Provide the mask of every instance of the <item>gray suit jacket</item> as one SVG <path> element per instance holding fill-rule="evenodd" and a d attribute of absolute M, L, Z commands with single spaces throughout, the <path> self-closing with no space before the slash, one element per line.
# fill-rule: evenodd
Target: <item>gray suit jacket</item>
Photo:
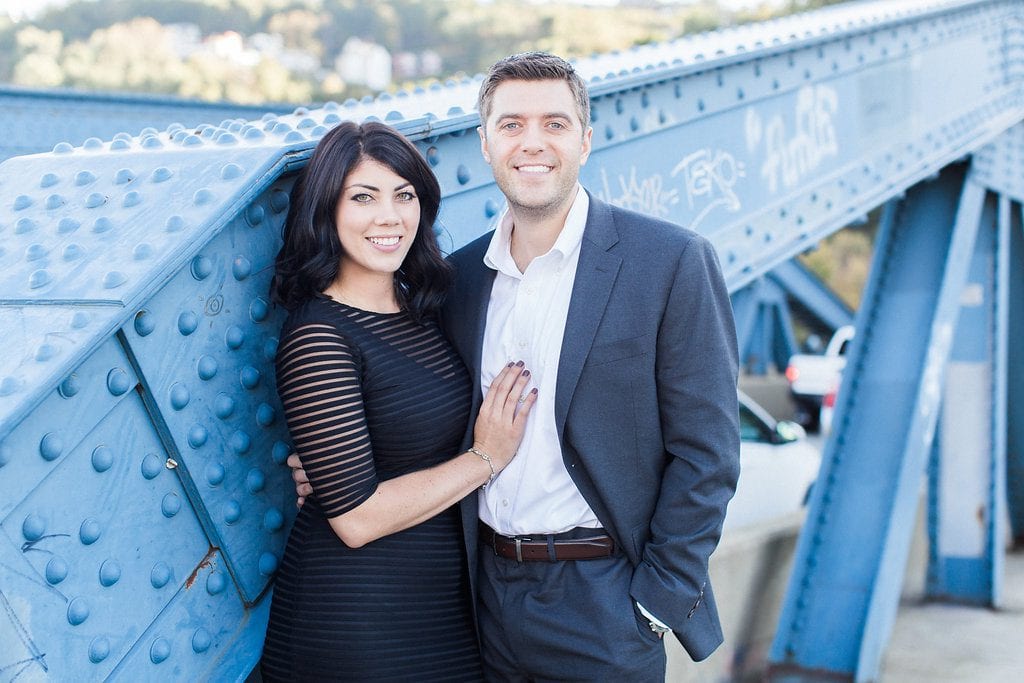
<path fill-rule="evenodd" d="M 718 543 L 727 504 L 733 494 L 739 469 L 739 438 L 736 384 L 738 355 L 731 305 L 714 250 L 706 238 L 676 225 L 612 206 L 592 196 L 565 331 L 556 386 L 556 418 L 565 466 L 589 505 L 635 568 L 630 595 L 668 624 L 694 660 L 705 659 L 723 640 L 708 572 L 708 559 Z M 490 240 L 490 232 L 452 255 L 457 281 L 443 312 L 444 328 L 474 377 L 479 378 L 482 341 L 489 295 L 495 272 L 481 262 Z M 470 496 L 462 503 L 471 578 L 476 572 L 477 496 Z M 480 406 L 479 380 L 474 383 L 474 406 Z"/>

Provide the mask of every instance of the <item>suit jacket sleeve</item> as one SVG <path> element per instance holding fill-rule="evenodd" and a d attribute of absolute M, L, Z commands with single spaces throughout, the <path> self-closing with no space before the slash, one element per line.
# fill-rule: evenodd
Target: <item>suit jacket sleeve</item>
<path fill-rule="evenodd" d="M 631 595 L 671 628 L 694 660 L 706 658 L 722 640 L 708 580 L 708 561 L 719 540 L 727 505 L 734 492 L 739 471 L 739 432 L 736 384 L 738 367 L 737 344 L 731 305 L 716 255 L 709 241 L 696 234 L 682 251 L 658 332 L 655 367 L 657 392 L 663 440 L 667 461 L 650 527 L 651 534 L 632 579 Z"/>

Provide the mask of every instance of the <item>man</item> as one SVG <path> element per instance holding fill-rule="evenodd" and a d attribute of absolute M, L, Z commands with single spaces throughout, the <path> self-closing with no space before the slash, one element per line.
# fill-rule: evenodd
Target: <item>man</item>
<path fill-rule="evenodd" d="M 479 94 L 481 149 L 509 206 L 495 229 L 452 255 L 457 281 L 444 310 L 444 327 L 475 378 L 476 406 L 493 378 L 491 370 L 511 360 L 524 360 L 539 392 L 518 456 L 476 496 L 463 501 L 463 517 L 484 660 L 490 677 L 497 680 L 663 680 L 667 663 L 661 636 L 670 629 L 696 661 L 706 658 L 723 640 L 707 570 L 738 475 L 737 349 L 731 307 L 714 251 L 705 238 L 678 226 L 611 206 L 590 195 L 578 183 L 579 170 L 590 154 L 589 97 L 584 83 L 568 62 L 547 53 L 527 53 L 500 60 L 487 74 Z"/>

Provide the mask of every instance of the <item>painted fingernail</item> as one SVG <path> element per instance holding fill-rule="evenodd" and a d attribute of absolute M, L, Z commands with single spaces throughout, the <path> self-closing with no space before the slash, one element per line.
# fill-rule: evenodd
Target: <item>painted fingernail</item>
<path fill-rule="evenodd" d="M 509 362 L 506 367 L 509 368 L 513 367 L 514 363 L 513 362 Z"/>
<path fill-rule="evenodd" d="M 534 394 L 535 396 L 538 392 L 538 387 L 537 389 L 536 387 L 532 389 L 530 393 Z"/>
<path fill-rule="evenodd" d="M 524 365 L 524 361 L 520 360 L 515 365 L 520 367 Z"/>
<path fill-rule="evenodd" d="M 522 373 L 523 376 L 526 377 L 530 375 L 530 371 L 528 370 L 523 370 Z"/>

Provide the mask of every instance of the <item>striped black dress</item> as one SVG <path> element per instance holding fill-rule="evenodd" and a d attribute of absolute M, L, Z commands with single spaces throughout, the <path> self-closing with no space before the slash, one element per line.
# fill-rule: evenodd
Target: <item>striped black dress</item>
<path fill-rule="evenodd" d="M 351 550 L 333 532 L 326 519 L 353 509 L 372 495 L 380 481 L 437 464 L 456 454 L 468 420 L 471 384 L 466 369 L 434 323 L 416 324 L 405 313 L 385 314 L 362 311 L 326 298 L 316 298 L 290 314 L 282 330 L 276 362 L 278 388 L 293 441 L 315 491 L 315 500 L 307 501 L 296 518 L 276 580 L 261 668 L 264 681 L 480 680 L 478 647 L 472 621 L 458 505 L 421 524 Z"/>

